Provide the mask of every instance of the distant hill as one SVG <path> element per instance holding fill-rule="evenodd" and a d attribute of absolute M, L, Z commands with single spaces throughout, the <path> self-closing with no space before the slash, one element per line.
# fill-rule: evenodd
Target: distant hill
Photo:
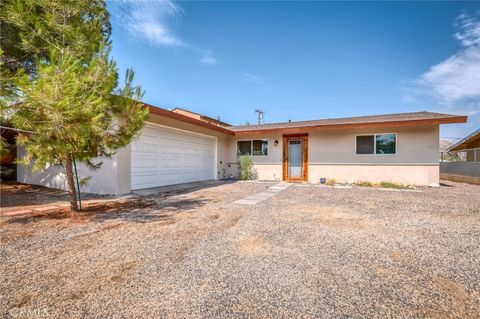
<path fill-rule="evenodd" d="M 442 139 L 440 139 L 439 144 L 439 148 L 441 152 L 446 150 L 451 144 L 452 146 L 452 143 L 446 140 Z"/>

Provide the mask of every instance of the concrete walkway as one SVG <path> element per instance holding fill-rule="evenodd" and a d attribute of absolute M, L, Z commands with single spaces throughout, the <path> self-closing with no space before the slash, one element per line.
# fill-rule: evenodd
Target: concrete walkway
<path fill-rule="evenodd" d="M 203 181 L 187 183 L 171 185 L 137 190 L 132 190 L 132 193 L 135 194 L 144 196 L 153 195 L 160 193 L 175 192 L 181 192 L 189 190 L 193 190 L 205 188 L 218 186 L 227 183 L 233 183 L 233 181 L 211 180 L 206 180 L 208 181 Z"/>
<path fill-rule="evenodd" d="M 233 202 L 234 204 L 249 205 L 254 205 L 267 199 L 279 193 L 288 188 L 291 184 L 283 182 L 280 183 L 269 187 L 265 190 L 261 192 L 248 196 L 243 199 L 238 200 Z"/>

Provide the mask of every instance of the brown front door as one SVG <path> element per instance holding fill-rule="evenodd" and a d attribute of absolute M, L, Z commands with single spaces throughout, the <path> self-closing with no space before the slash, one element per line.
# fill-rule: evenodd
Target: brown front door
<path fill-rule="evenodd" d="M 308 181 L 308 134 L 302 135 L 283 135 L 283 180 L 295 182 Z"/>

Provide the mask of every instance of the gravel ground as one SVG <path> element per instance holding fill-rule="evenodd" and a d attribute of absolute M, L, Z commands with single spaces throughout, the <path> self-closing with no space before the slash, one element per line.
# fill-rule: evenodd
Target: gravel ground
<path fill-rule="evenodd" d="M 385 192 L 369 189 L 339 189 L 295 185 L 256 206 L 236 205 L 232 202 L 264 189 L 272 184 L 238 182 L 182 193 L 176 193 L 154 197 L 157 202 L 155 206 L 78 217 L 74 219 L 44 216 L 35 218 L 1 218 L 1 250 L 0 315 L 9 318 L 123 318 L 146 317 L 157 318 L 246 317 L 279 318 L 393 318 L 480 318 L 480 186 L 452 183 L 437 189 L 427 189 L 422 192 Z"/>
<path fill-rule="evenodd" d="M 31 206 L 48 204 L 51 205 L 55 205 L 68 202 L 70 198 L 68 192 L 56 189 L 51 189 L 35 185 L 23 184 L 15 182 L 1 181 L 0 186 L 0 206 L 3 211 L 19 210 L 31 208 Z M 83 194 L 81 199 L 111 199 L 113 196 L 90 194 Z"/>

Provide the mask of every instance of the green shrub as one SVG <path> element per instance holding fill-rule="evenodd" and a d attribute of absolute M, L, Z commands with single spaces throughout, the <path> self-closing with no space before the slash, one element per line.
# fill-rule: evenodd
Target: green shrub
<path fill-rule="evenodd" d="M 241 180 L 247 180 L 251 179 L 252 175 L 253 162 L 250 156 L 248 155 L 243 155 L 238 157 L 239 175 Z"/>
<path fill-rule="evenodd" d="M 387 188 L 402 189 L 407 188 L 407 187 L 401 184 L 399 184 L 391 182 L 382 181 L 379 185 L 383 188 Z"/>

